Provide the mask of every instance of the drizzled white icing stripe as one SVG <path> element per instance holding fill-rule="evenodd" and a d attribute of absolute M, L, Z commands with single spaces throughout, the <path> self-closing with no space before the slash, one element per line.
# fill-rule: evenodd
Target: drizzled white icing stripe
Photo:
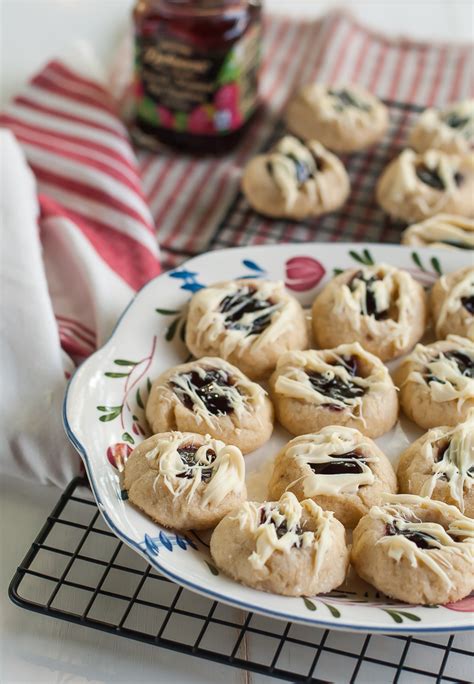
<path fill-rule="evenodd" d="M 302 435 L 290 441 L 285 451 L 286 456 L 293 459 L 301 468 L 308 464 L 316 464 L 337 463 L 335 456 L 354 451 L 360 453 L 361 457 L 350 459 L 360 466 L 362 472 L 327 474 L 317 474 L 313 472 L 303 475 L 300 479 L 288 484 L 288 490 L 301 480 L 305 497 L 311 497 L 321 495 L 336 495 L 342 492 L 350 494 L 356 493 L 360 486 L 374 484 L 375 476 L 368 464 L 379 462 L 378 456 L 370 453 L 373 448 L 371 441 L 362 439 L 360 433 L 354 429 L 337 426 L 327 426 L 315 434 Z"/>
<path fill-rule="evenodd" d="M 464 217 L 447 214 L 438 214 L 421 222 L 412 225 L 404 231 L 402 241 L 404 244 L 419 245 L 428 245 L 444 247 L 449 247 L 458 245 L 462 247 L 474 249 L 474 220 Z"/>
<path fill-rule="evenodd" d="M 244 281 L 232 281 L 211 286 L 200 291 L 199 296 L 204 312 L 197 326 L 197 345 L 206 347 L 206 342 L 214 343 L 220 338 L 222 357 L 227 358 L 237 349 L 241 351 L 251 346 L 257 348 L 262 345 L 274 343 L 291 322 L 291 300 L 285 292 L 283 282 L 260 281 L 253 296 L 255 299 L 262 300 L 274 299 L 275 303 L 257 311 L 244 314 L 239 322 L 243 326 L 251 326 L 255 320 L 267 314 L 271 315 L 270 324 L 259 334 L 249 334 L 244 330 L 226 329 L 224 323 L 230 312 L 222 313 L 219 309 L 223 299 L 247 287 Z"/>
<path fill-rule="evenodd" d="M 419 344 L 405 362 L 412 362 L 422 365 L 421 369 L 411 371 L 404 383 L 412 381 L 421 384 L 428 384 L 432 400 L 438 403 L 454 400 L 458 400 L 458 408 L 461 409 L 464 402 L 468 399 L 474 399 L 474 378 L 462 375 L 456 362 L 446 357 L 444 352 L 437 349 L 436 345 L 426 346 Z M 447 340 L 453 342 L 453 347 L 448 351 L 457 351 L 468 357 L 474 364 L 474 342 L 458 336 L 448 335 Z M 437 378 L 442 382 L 432 380 L 428 382 L 426 378 L 427 374 Z"/>
<path fill-rule="evenodd" d="M 289 352 L 282 355 L 277 365 L 277 379 L 275 383 L 275 393 L 308 402 L 316 405 L 333 404 L 343 409 L 349 408 L 352 416 L 363 420 L 362 409 L 363 396 L 346 398 L 342 401 L 323 394 L 311 383 L 307 373 L 313 371 L 322 375 L 328 380 L 337 377 L 346 383 L 350 383 L 367 391 L 381 389 L 390 383 L 390 377 L 387 369 L 381 364 L 375 365 L 373 356 L 367 353 L 359 343 L 341 345 L 333 350 L 320 351 L 316 350 Z M 366 377 L 352 376 L 343 364 L 343 356 L 353 356 L 367 361 L 372 366 L 370 374 Z"/>
<path fill-rule="evenodd" d="M 285 493 L 278 502 L 269 502 L 262 504 L 247 502 L 241 507 L 235 517 L 239 522 L 240 529 L 247 529 L 253 536 L 255 540 L 255 550 L 249 557 L 249 561 L 255 570 L 261 570 L 276 550 L 288 554 L 293 546 L 313 549 L 313 564 L 315 575 L 319 573 L 330 544 L 330 531 L 329 527 L 333 514 L 324 511 L 311 500 L 305 500 L 300 503 L 292 493 Z M 301 524 L 303 511 L 308 512 L 315 524 L 315 531 L 297 531 Z M 286 532 L 278 538 L 276 529 L 282 525 L 286 525 Z"/>
<path fill-rule="evenodd" d="M 440 310 L 436 324 L 436 330 L 438 335 L 443 324 L 445 323 L 447 316 L 454 313 L 463 307 L 461 299 L 464 297 L 474 297 L 474 268 L 471 268 L 464 276 L 451 290 L 446 297 Z M 440 281 L 442 288 L 448 291 L 448 282 L 445 276 L 441 276 Z M 471 324 L 469 327 L 469 334 L 474 335 L 474 315 Z"/>
<path fill-rule="evenodd" d="M 426 110 L 421 114 L 416 127 L 420 127 L 432 132 L 433 138 L 433 147 L 442 146 L 449 143 L 459 137 L 465 139 L 469 142 L 474 143 L 474 100 L 466 100 L 455 104 L 444 110 L 439 110 L 432 108 Z M 455 127 L 449 126 L 447 122 L 452 115 L 456 115 L 460 119 L 467 119 L 466 123 L 460 127 Z"/>
<path fill-rule="evenodd" d="M 383 111 L 381 103 L 369 93 L 357 87 L 344 85 L 328 87 L 320 84 L 314 84 L 303 88 L 299 97 L 312 108 L 316 106 L 320 117 L 324 121 L 343 121 L 347 128 L 367 127 L 374 123 L 378 124 Z M 346 90 L 353 99 L 361 105 L 360 107 L 352 106 L 341 106 L 340 98 L 328 91 L 336 92 Z"/>
<path fill-rule="evenodd" d="M 374 276 L 380 278 L 369 285 L 375 298 L 377 312 L 396 309 L 396 319 L 390 317 L 381 321 L 369 314 L 366 307 L 367 286 L 362 279 L 355 279 L 353 290 L 349 287 L 349 283 L 341 284 L 336 291 L 334 310 L 335 314 L 344 317 L 348 317 L 355 330 L 360 330 L 363 321 L 374 335 L 379 334 L 383 325 L 384 336 L 392 339 L 397 348 L 401 349 L 407 345 L 410 334 L 410 317 L 412 309 L 412 302 L 419 297 L 418 289 L 414 280 L 408 273 L 385 264 L 361 268 L 363 278 L 367 280 Z"/>
<path fill-rule="evenodd" d="M 424 451 L 429 462 L 433 462 L 432 473 L 425 482 L 420 492 L 422 496 L 431 497 L 439 479 L 444 477 L 447 481 L 451 496 L 463 513 L 464 509 L 464 492 L 472 487 L 474 478 L 468 474 L 469 470 L 474 467 L 474 411 L 471 411 L 468 420 L 449 430 L 440 428 L 430 431 L 429 437 L 424 446 Z M 448 440 L 449 444 L 440 461 L 436 460 L 440 440 Z"/>
<path fill-rule="evenodd" d="M 405 556 L 412 567 L 427 566 L 447 585 L 451 587 L 452 583 L 446 571 L 450 569 L 454 556 L 467 556 L 474 561 L 474 521 L 464 516 L 455 508 L 439 502 L 412 495 L 385 495 L 386 505 L 372 507 L 369 513 L 370 518 L 381 521 L 388 525 L 393 525 L 401 531 L 425 534 L 434 538 L 429 540 L 430 548 L 424 550 L 401 534 L 383 536 L 376 543 L 387 548 L 388 555 L 398 563 Z M 417 514 L 423 515 L 425 510 L 428 517 L 431 511 L 455 517 L 446 528 L 439 523 L 428 521 L 424 522 Z M 364 534 L 358 539 L 358 546 L 363 542 Z"/>
<path fill-rule="evenodd" d="M 154 483 L 154 490 L 160 479 L 175 498 L 184 494 L 190 502 L 202 481 L 202 469 L 212 469 L 211 479 L 206 484 L 202 496 L 202 502 L 204 506 L 217 506 L 232 492 L 238 494 L 243 490 L 245 479 L 245 464 L 241 452 L 237 447 L 225 444 L 219 440 L 213 439 L 208 435 L 198 438 L 192 434 L 174 432 L 155 443 L 155 447 L 145 454 L 146 459 L 159 471 Z M 194 465 L 189 466 L 184 463 L 178 450 L 197 443 L 198 447 L 194 456 Z M 191 472 L 192 477 L 183 477 Z"/>

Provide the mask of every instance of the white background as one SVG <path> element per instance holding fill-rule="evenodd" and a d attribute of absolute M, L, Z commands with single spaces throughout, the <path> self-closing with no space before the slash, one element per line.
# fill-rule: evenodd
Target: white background
<path fill-rule="evenodd" d="M 0 680 L 6 684 L 15 682 L 55 684 L 61 682 L 72 684 L 108 682 L 175 682 L 179 683 L 268 682 L 268 678 L 258 677 L 235 670 L 149 647 L 22 611 L 10 604 L 6 595 L 7 587 L 15 569 L 59 496 L 59 492 L 53 488 L 27 485 L 14 481 L 3 481 L 0 485 L 0 523 L 2 527 L 0 543 L 1 574 L 0 597 Z M 18 90 L 23 82 L 46 61 L 68 46 L 73 38 L 87 38 L 94 46 L 100 58 L 106 62 L 110 60 L 117 42 L 124 33 L 133 0 L 1 0 L 1 100 L 3 104 Z M 365 23 L 393 35 L 401 34 L 426 39 L 469 41 L 473 37 L 473 3 L 469 0 L 380 0 L 352 1 L 349 6 Z M 341 3 L 315 0 L 267 0 L 267 9 L 315 15 Z"/>

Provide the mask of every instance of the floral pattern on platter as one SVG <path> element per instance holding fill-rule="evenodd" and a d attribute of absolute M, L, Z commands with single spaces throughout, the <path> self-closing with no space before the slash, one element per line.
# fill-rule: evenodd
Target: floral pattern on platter
<path fill-rule="evenodd" d="M 307 306 L 337 267 L 347 269 L 356 263 L 368 265 L 383 261 L 405 269 L 426 286 L 443 272 L 448 272 L 463 265 L 461 256 L 429 249 L 414 252 L 405 247 L 394 247 L 314 243 L 305 246 L 303 255 L 301 245 L 279 245 L 272 248 L 238 248 L 233 251 L 204 255 L 188 262 L 185 267 L 160 276 L 139 293 L 106 346 L 82 365 L 80 382 L 73 378 L 68 392 L 74 395 L 74 400 L 66 398 L 67 430 L 84 459 L 100 507 L 112 529 L 123 539 L 148 559 L 151 564 L 170 578 L 205 593 L 209 590 L 229 601 L 251 606 L 254 611 L 280 616 L 285 619 L 341 628 L 407 632 L 426 629 L 442 629 L 442 624 L 449 624 L 449 629 L 467 628 L 467 618 L 474 609 L 474 596 L 438 608 L 399 604 L 370 589 L 350 585 L 348 590 L 339 590 L 323 596 L 288 599 L 246 589 L 225 577 L 213 564 L 206 544 L 202 539 L 164 529 L 147 519 L 131 507 L 121 489 L 121 472 L 133 448 L 149 434 L 144 410 L 153 378 L 167 368 L 186 359 L 186 348 L 184 343 L 187 297 L 211 282 L 228 278 L 267 278 L 284 281 L 303 305 Z M 461 617 L 465 614 L 464 622 L 450 620 L 448 615 Z M 131 326 L 128 318 L 133 311 L 139 312 Z M 87 411 L 76 410 L 80 400 Z M 82 414 L 86 413 L 95 419 L 86 421 Z M 270 448 L 276 452 L 280 444 L 276 442 Z M 104 481 L 109 489 L 104 494 Z M 277 441 L 285 437 L 275 435 Z"/>

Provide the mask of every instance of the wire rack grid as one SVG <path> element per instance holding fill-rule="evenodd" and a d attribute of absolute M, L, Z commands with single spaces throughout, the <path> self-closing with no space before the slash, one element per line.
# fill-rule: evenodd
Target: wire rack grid
<path fill-rule="evenodd" d="M 134 640 L 291 682 L 434 682 L 469 682 L 472 674 L 471 645 L 467 635 L 431 635 L 427 638 L 392 635 L 349 634 L 283 622 L 244 612 L 187 591 L 155 572 L 148 563 L 116 538 L 103 521 L 85 479 L 77 478 L 66 489 L 16 572 L 9 589 L 10 598 L 22 608 Z"/>

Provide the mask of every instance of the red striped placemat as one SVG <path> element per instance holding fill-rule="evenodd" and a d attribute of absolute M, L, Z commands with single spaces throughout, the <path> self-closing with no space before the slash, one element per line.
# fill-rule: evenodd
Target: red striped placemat
<path fill-rule="evenodd" d="M 229 157 L 196 159 L 164 151 L 162 155 L 141 154 L 139 158 L 144 191 L 153 215 L 161 248 L 169 266 L 211 247 L 235 244 L 250 244 L 275 241 L 275 236 L 269 228 L 272 223 L 254 216 L 248 219 L 254 233 L 260 233 L 259 239 L 246 240 L 246 216 L 239 228 L 232 231 L 232 239 L 216 240 L 216 231 L 222 232 L 221 222 L 238 191 L 242 166 L 270 137 L 293 89 L 312 80 L 358 82 L 384 99 L 417 104 L 421 106 L 440 105 L 469 95 L 472 70 L 472 53 L 469 46 L 419 43 L 403 39 L 391 39 L 367 29 L 346 13 L 334 12 L 317 21 L 300 21 L 283 17 L 266 17 L 261 92 L 265 107 L 238 148 Z M 362 228 L 357 233 L 356 240 L 390 238 L 390 229 L 375 235 Z M 318 222 L 313 221 L 311 229 L 297 239 L 313 239 L 318 236 Z M 276 239 L 296 239 L 298 230 L 290 227 L 284 234 L 280 231 Z M 403 144 L 404 127 L 399 127 L 397 144 Z M 336 232 L 338 239 L 345 238 L 339 228 Z M 323 230 L 325 240 L 333 237 Z M 370 155 L 365 163 L 370 164 Z"/>

